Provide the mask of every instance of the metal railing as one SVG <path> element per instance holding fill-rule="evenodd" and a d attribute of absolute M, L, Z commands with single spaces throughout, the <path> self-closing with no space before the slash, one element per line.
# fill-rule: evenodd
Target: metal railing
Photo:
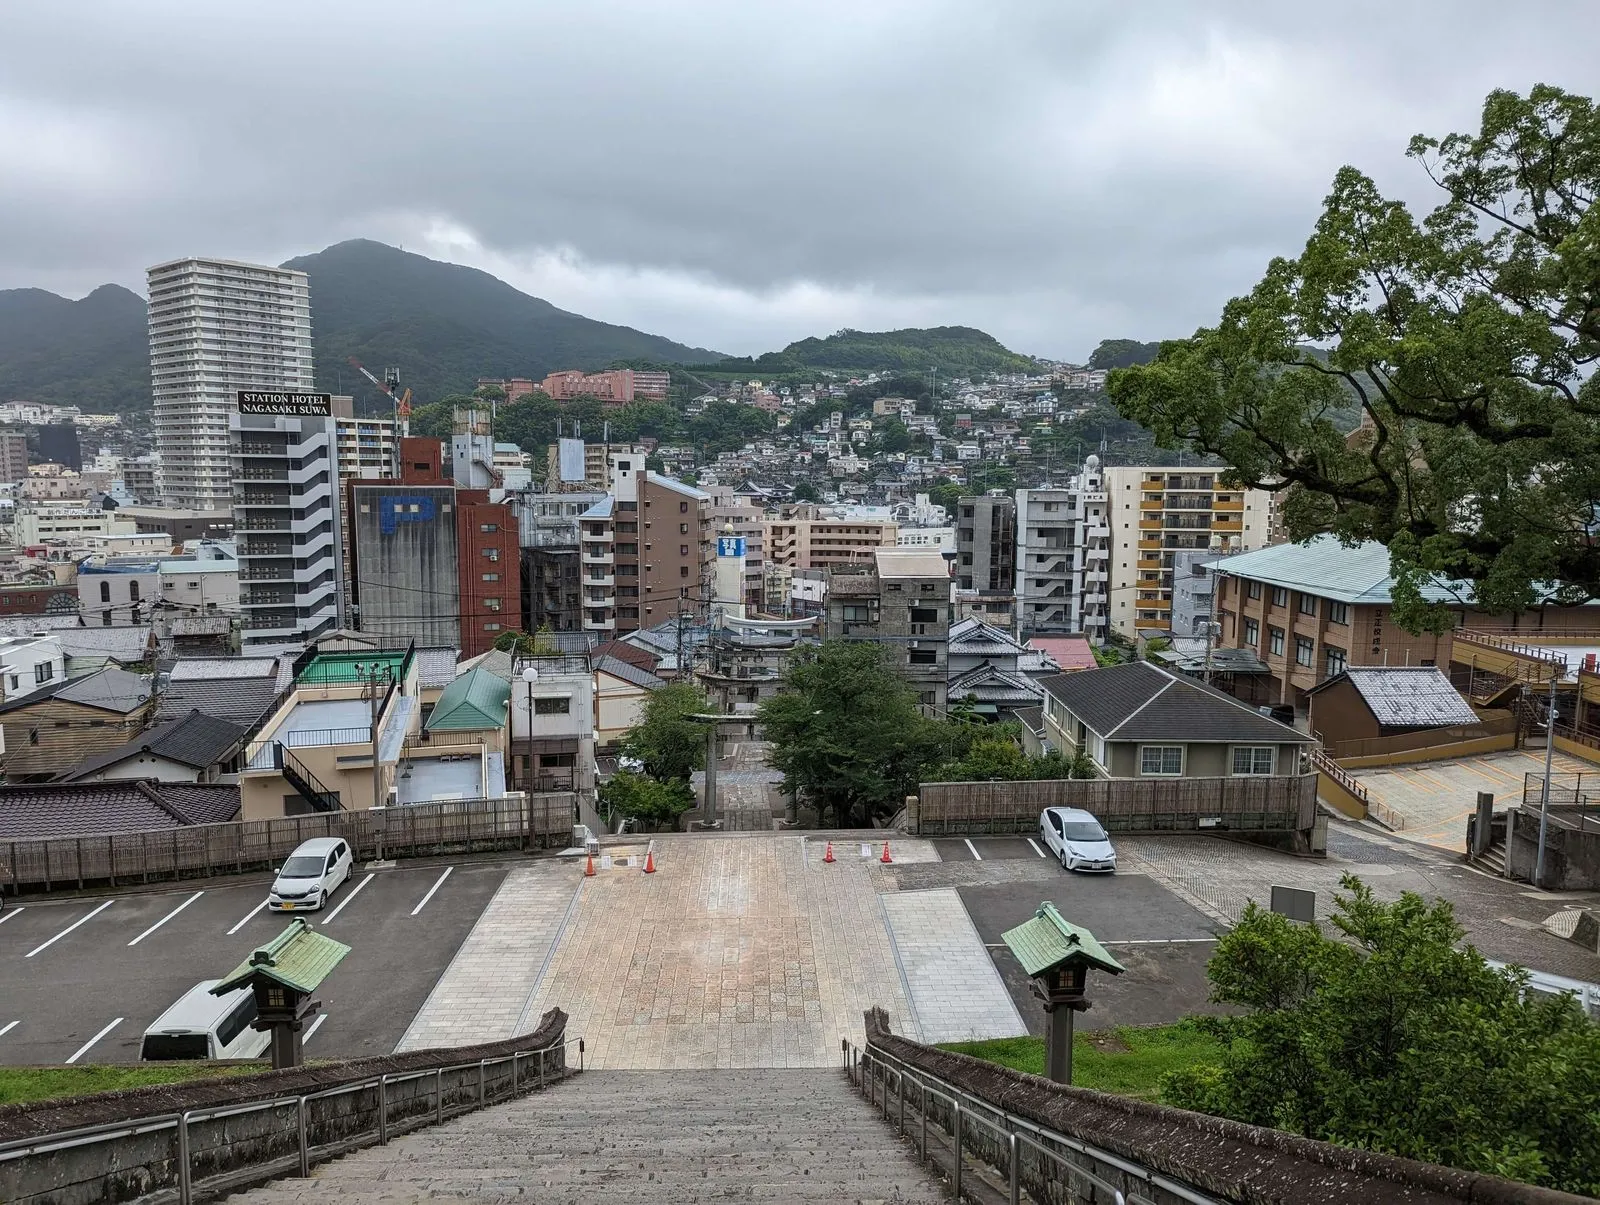
<path fill-rule="evenodd" d="M 386 1145 L 392 1136 L 545 1088 L 554 1069 L 560 1071 L 557 1081 L 571 1073 L 564 1060 L 558 1068 L 551 1068 L 550 1053 L 578 1047 L 578 1074 L 583 1071 L 584 1041 L 581 1036 L 545 1047 L 490 1058 L 371 1077 L 319 1091 L 245 1103 L 190 1110 L 58 1132 L 0 1144 L 0 1165 L 16 1160 L 172 1131 L 178 1205 L 193 1205 L 195 1190 L 189 1129 L 197 1123 L 293 1109 L 298 1166 L 278 1157 L 257 1165 L 265 1180 L 295 1169 L 301 1178 L 309 1177 L 311 1165 L 369 1145 Z M 342 1135 L 337 1142 L 314 1145 L 310 1142 L 312 1103 L 376 1090 L 374 1127 Z M 392 1121 L 390 1088 L 427 1079 L 434 1081 L 425 1098 L 432 1101 L 432 1108 Z M 475 1090 L 465 1104 L 446 1105 L 446 1076 L 475 1069 L 477 1073 Z M 504 1092 L 490 1092 L 488 1071 L 510 1065 L 510 1085 Z"/>
<path fill-rule="evenodd" d="M 1032 1158 L 1038 1180 L 1046 1179 L 1045 1164 L 1053 1164 L 1067 1183 L 1073 1198 L 1130 1205 L 1156 1205 L 1156 1198 L 1136 1189 L 1126 1192 L 1100 1174 L 1104 1168 L 1115 1169 L 1125 1181 L 1195 1205 L 1223 1205 L 1217 1199 L 1142 1165 L 1078 1139 L 1045 1128 L 976 1097 L 941 1078 L 873 1047 L 859 1047 L 848 1039 L 841 1040 L 843 1067 L 852 1084 L 904 1136 L 911 1136 L 907 1126 L 908 1097 L 918 1135 L 914 1142 L 920 1160 L 936 1162 L 930 1144 L 930 1123 L 945 1133 L 952 1158 L 949 1171 L 953 1200 L 962 1200 L 968 1144 L 975 1146 L 982 1138 L 970 1132 L 974 1127 L 986 1133 L 993 1146 L 1005 1154 L 998 1164 L 973 1149 L 973 1159 L 1004 1174 L 1011 1205 L 1020 1205 L 1025 1179 L 1022 1164 Z M 1056 1200 L 1061 1194 L 1041 1190 L 1037 1184 L 1028 1186 L 1030 1200 Z M 950 1119 L 948 1126 L 935 1114 L 939 1105 Z"/>

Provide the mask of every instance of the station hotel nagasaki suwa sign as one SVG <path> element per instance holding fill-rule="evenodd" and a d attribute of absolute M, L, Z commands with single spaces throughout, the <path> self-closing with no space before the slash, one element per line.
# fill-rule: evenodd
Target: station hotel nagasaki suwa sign
<path fill-rule="evenodd" d="M 273 415 L 311 417 L 329 417 L 331 413 L 331 395 L 326 393 L 287 392 L 281 391 L 251 391 L 239 390 L 237 394 L 238 412 L 242 415 Z"/>

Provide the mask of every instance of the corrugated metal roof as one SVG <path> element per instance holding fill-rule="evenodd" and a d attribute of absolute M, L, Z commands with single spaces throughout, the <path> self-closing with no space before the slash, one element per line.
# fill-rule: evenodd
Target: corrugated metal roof
<path fill-rule="evenodd" d="M 949 562 L 937 551 L 895 547 L 879 547 L 874 549 L 874 559 L 879 576 L 886 579 L 931 578 L 948 578 L 950 573 Z"/>
<path fill-rule="evenodd" d="M 1207 562 L 1220 573 L 1302 591 L 1349 604 L 1388 605 L 1392 600 L 1393 579 L 1390 574 L 1390 554 L 1386 546 L 1373 540 L 1348 547 L 1331 535 L 1318 535 L 1306 543 L 1276 545 Z M 1471 605 L 1473 595 L 1470 583 L 1439 583 L 1423 587 L 1423 597 L 1429 601 L 1450 602 Z"/>
<path fill-rule="evenodd" d="M 282 934 L 250 955 L 211 990 L 213 995 L 222 995 L 247 983 L 259 975 L 301 992 L 313 992 L 350 951 L 350 947 L 312 930 L 304 918 L 294 918 Z"/>
<path fill-rule="evenodd" d="M 277 660 L 273 658 L 196 658 L 184 657 L 175 662 L 170 670 L 169 681 L 177 682 L 214 679 L 233 680 L 247 678 L 277 677 Z"/>
<path fill-rule="evenodd" d="M 1381 726 L 1444 727 L 1478 723 L 1477 716 L 1438 667 L 1353 667 L 1344 672 Z"/>
<path fill-rule="evenodd" d="M 1003 939 L 1029 976 L 1035 976 L 1047 969 L 1063 963 L 1084 962 L 1094 968 L 1118 975 L 1125 969 L 1094 937 L 1090 931 L 1065 920 L 1051 903 L 1043 902 L 1032 919 L 1002 934 Z"/>
<path fill-rule="evenodd" d="M 507 717 L 511 687 L 509 681 L 487 669 L 477 668 L 453 680 L 443 691 L 426 724 L 427 731 L 476 731 L 504 728 Z"/>

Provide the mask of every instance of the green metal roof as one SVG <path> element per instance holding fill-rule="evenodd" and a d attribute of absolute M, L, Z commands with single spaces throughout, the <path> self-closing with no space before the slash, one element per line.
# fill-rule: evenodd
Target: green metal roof
<path fill-rule="evenodd" d="M 1030 977 L 1063 963 L 1080 962 L 1114 974 L 1122 973 L 1125 968 L 1096 940 L 1090 931 L 1066 921 L 1051 902 L 1043 902 L 1034 917 L 1001 936 Z"/>
<path fill-rule="evenodd" d="M 1287 543 L 1222 557 L 1206 563 L 1220 573 L 1297 590 L 1349 604 L 1364 605 L 1390 605 L 1393 582 L 1390 572 L 1389 549 L 1373 540 L 1346 547 L 1335 536 L 1323 534 L 1299 544 Z M 1470 583 L 1432 581 L 1422 584 L 1422 595 L 1427 601 L 1471 605 L 1473 595 Z"/>
<path fill-rule="evenodd" d="M 221 995 L 247 983 L 259 975 L 301 992 L 314 991 L 340 961 L 350 952 L 350 947 L 313 931 L 304 918 L 294 918 L 282 934 L 254 952 L 211 990 L 212 994 Z"/>
<path fill-rule="evenodd" d="M 507 719 L 511 688 L 509 681 L 486 668 L 480 667 L 459 676 L 444 689 L 425 726 L 427 731 L 476 731 L 504 728 Z"/>
<path fill-rule="evenodd" d="M 396 679 L 402 672 L 406 655 L 402 652 L 356 652 L 318 653 L 296 676 L 296 683 L 323 685 L 359 684 L 370 679 L 372 666 L 387 667 Z M 359 664 L 366 670 L 366 677 L 356 671 Z"/>

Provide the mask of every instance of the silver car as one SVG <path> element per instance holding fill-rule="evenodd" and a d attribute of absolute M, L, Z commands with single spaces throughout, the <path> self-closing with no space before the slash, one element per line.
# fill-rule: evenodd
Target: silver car
<path fill-rule="evenodd" d="M 1064 869 L 1113 873 L 1116 868 L 1116 852 L 1103 828 L 1092 814 L 1082 809 L 1065 807 L 1053 807 L 1043 810 L 1040 819 L 1040 834 L 1047 847 L 1056 855 Z"/>

